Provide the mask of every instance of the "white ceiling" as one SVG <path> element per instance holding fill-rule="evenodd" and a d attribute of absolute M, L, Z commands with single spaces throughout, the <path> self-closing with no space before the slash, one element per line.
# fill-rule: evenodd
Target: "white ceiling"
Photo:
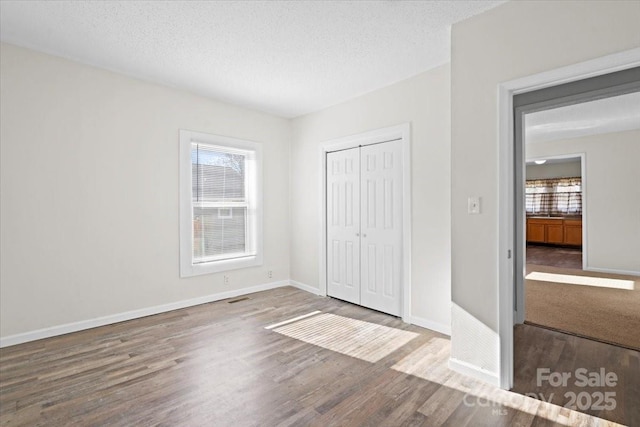
<path fill-rule="evenodd" d="M 4 1 L 0 2 L 0 38 L 4 41 L 190 91 L 224 101 L 286 117 L 293 117 L 322 109 L 415 75 L 450 61 L 450 25 L 494 7 L 504 1 L 173 1 Z"/>
<path fill-rule="evenodd" d="M 617 132 L 636 129 L 640 129 L 640 92 L 628 94 L 546 110 L 525 115 L 525 143 L 532 143 L 573 138 L 591 135 Z"/>

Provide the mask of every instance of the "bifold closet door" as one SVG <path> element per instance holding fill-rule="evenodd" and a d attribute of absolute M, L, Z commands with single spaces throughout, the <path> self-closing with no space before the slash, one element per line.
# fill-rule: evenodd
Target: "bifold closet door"
<path fill-rule="evenodd" d="M 393 141 L 356 148 L 327 153 L 327 292 L 330 296 L 397 316 L 401 315 L 402 244 L 402 141 Z"/>
<path fill-rule="evenodd" d="M 351 149 L 328 153 L 326 161 L 327 169 L 327 204 L 326 222 L 327 226 L 327 295 L 360 305 L 360 148 Z"/>
<path fill-rule="evenodd" d="M 360 157 L 361 195 L 361 305 L 398 316 L 401 314 L 402 248 L 402 167 L 402 141 L 392 141 L 361 147 Z"/>

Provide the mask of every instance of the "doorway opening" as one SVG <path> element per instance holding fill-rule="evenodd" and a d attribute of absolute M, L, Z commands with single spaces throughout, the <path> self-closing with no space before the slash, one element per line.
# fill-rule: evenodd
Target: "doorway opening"
<path fill-rule="evenodd" d="M 640 156 L 640 92 L 630 85 L 622 95 L 616 85 L 600 90 L 594 101 L 588 93 L 572 104 L 524 114 L 525 194 L 525 271 L 522 287 L 515 290 L 523 295 L 524 323 L 631 349 L 640 349 L 640 258 L 640 222 L 627 214 L 640 208 L 640 198 L 635 189 L 640 177 L 636 159 Z"/>

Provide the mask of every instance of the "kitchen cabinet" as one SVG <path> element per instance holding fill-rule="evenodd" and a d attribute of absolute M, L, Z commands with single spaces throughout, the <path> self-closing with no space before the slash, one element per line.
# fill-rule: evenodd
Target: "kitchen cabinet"
<path fill-rule="evenodd" d="M 546 243 L 555 244 L 564 244 L 564 230 L 563 221 L 556 221 L 546 225 Z"/>
<path fill-rule="evenodd" d="M 582 246 L 582 223 L 581 219 L 568 219 L 561 217 L 531 217 L 527 219 L 527 243 L 542 243 L 560 245 Z"/>
<path fill-rule="evenodd" d="M 546 243 L 546 225 L 543 221 L 528 219 L 527 222 L 527 242 L 540 243 Z"/>
<path fill-rule="evenodd" d="M 582 220 L 564 220 L 564 244 L 582 246 Z"/>

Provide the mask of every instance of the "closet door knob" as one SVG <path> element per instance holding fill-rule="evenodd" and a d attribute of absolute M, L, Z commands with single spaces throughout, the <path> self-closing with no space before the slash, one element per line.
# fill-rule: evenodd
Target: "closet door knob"
<path fill-rule="evenodd" d="M 360 236 L 360 233 L 357 233 L 355 234 L 357 238 L 358 237 Z"/>
<path fill-rule="evenodd" d="M 365 238 L 368 236 L 365 234 L 363 234 L 363 237 Z"/>

